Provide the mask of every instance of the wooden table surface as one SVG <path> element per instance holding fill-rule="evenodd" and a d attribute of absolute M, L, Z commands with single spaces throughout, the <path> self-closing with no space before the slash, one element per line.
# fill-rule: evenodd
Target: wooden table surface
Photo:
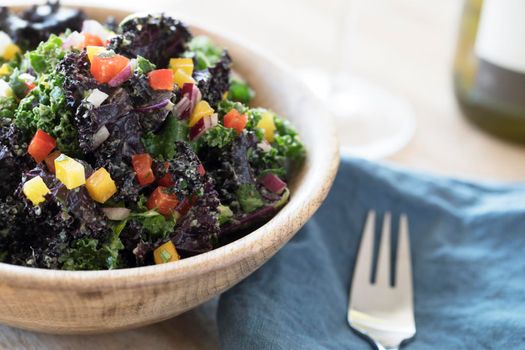
<path fill-rule="evenodd" d="M 413 168 L 446 175 L 489 180 L 514 181 L 525 178 L 525 147 L 509 144 L 487 135 L 468 123 L 461 115 L 453 95 L 451 75 L 458 19 L 461 11 L 461 2 L 456 0 L 428 1 L 406 0 L 369 0 L 360 2 L 356 41 L 350 55 L 353 72 L 398 94 L 405 96 L 413 106 L 418 124 L 414 138 L 406 148 L 388 159 L 393 162 Z M 338 28 L 334 20 L 343 0 L 280 0 L 252 1 L 232 0 L 214 1 L 148 0 L 146 8 L 143 1 L 113 1 L 112 6 L 126 6 L 139 10 L 161 10 L 180 11 L 260 45 L 286 63 L 297 68 L 322 68 L 327 70 L 338 60 L 333 53 Z M 93 336 L 55 336 L 38 334 L 0 326 L 0 349 L 174 349 L 217 349 L 218 332 L 215 325 L 216 299 L 206 304 L 185 314 L 162 323 L 131 331 Z M 96 0 L 89 3 L 104 5 L 108 1 Z"/>

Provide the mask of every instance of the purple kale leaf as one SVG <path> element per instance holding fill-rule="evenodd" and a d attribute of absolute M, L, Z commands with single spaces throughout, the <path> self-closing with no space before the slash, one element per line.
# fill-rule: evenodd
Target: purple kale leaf
<path fill-rule="evenodd" d="M 171 17 L 163 15 L 149 15 L 141 17 L 135 17 L 128 20 L 121 24 L 119 34 L 110 41 L 109 48 L 120 54 L 129 57 L 143 56 L 153 63 L 158 67 L 167 67 L 170 58 L 179 57 L 185 50 L 186 44 L 192 37 L 191 33 L 183 23 Z"/>
<path fill-rule="evenodd" d="M 27 144 L 23 135 L 14 125 L 8 124 L 0 127 L 0 177 L 2 181 L 0 184 L 0 198 L 4 198 L 9 195 L 12 195 L 20 180 L 22 172 L 30 168 L 32 161 L 26 154 Z"/>
<path fill-rule="evenodd" d="M 229 91 L 231 64 L 232 66 L 232 61 L 226 49 L 222 54 L 219 61 L 214 66 L 195 72 L 194 77 L 202 94 L 203 99 L 207 101 L 213 108 L 216 108 L 218 103 L 221 101 L 224 94 Z"/>
<path fill-rule="evenodd" d="M 67 105 L 74 111 L 80 106 L 81 102 L 84 98 L 86 93 L 90 90 L 98 87 L 97 83 L 90 72 L 90 64 L 87 55 L 86 50 L 79 52 L 69 52 L 61 61 L 58 66 L 58 70 L 64 75 L 64 89 Z"/>
<path fill-rule="evenodd" d="M 175 100 L 175 96 L 172 91 L 158 90 L 153 90 L 150 86 L 147 76 L 140 74 L 134 74 L 129 81 L 124 84 L 124 87 L 129 94 L 136 113 L 140 114 L 140 120 L 144 132 L 155 132 L 162 126 L 170 111 L 166 106 L 170 106 L 171 102 Z"/>
<path fill-rule="evenodd" d="M 80 31 L 84 20 L 86 18 L 85 14 L 82 10 L 61 7 L 59 1 L 47 1 L 47 3 L 42 5 L 35 5 L 17 15 L 10 12 L 9 8 L 5 7 L 0 7 L 0 30 L 5 32 L 19 45 L 26 50 L 36 48 L 40 42 L 47 40 L 51 34 L 59 34 L 64 32 L 68 29 L 73 30 Z"/>
<path fill-rule="evenodd" d="M 208 176 L 206 176 L 202 195 L 198 197 L 194 204 L 187 214 L 182 217 L 181 221 L 177 226 L 172 240 L 176 247 L 178 252 L 183 256 L 190 256 L 206 252 L 212 250 L 215 246 L 217 242 L 220 230 L 219 221 L 219 208 L 220 202 L 212 179 Z"/>

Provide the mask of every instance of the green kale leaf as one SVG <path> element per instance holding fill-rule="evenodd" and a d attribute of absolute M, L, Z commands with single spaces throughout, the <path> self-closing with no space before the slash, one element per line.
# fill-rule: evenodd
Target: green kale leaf
<path fill-rule="evenodd" d="M 137 211 L 132 213 L 128 218 L 119 222 L 114 224 L 113 230 L 116 235 L 120 235 L 130 220 L 133 220 L 141 224 L 145 231 L 149 235 L 149 240 L 154 241 L 167 238 L 174 230 L 176 223 L 176 219 L 172 218 L 168 219 L 156 211 L 147 209 L 146 204 L 147 200 L 145 196 L 140 196 L 137 207 Z"/>
<path fill-rule="evenodd" d="M 62 256 L 59 257 L 59 262 L 63 264 L 62 268 L 66 270 L 92 270 L 113 269 L 118 268 L 118 255 L 120 250 L 125 249 L 117 234 L 113 234 L 107 242 L 101 245 L 97 239 L 89 238 L 83 238 L 74 242 L 71 247 L 66 249 Z"/>
<path fill-rule="evenodd" d="M 255 96 L 255 92 L 250 87 L 247 83 L 241 81 L 234 78 L 230 83 L 230 87 L 228 95 L 228 99 L 245 104 L 249 104 Z"/>
<path fill-rule="evenodd" d="M 176 152 L 176 141 L 188 141 L 188 131 L 187 122 L 179 120 L 174 116 L 169 116 L 166 121 L 161 131 L 157 134 L 150 132 L 143 137 L 142 141 L 148 153 L 149 153 L 155 157 L 161 157 L 164 159 L 173 159 Z"/>
<path fill-rule="evenodd" d="M 232 219 L 234 215 L 232 210 L 227 206 L 223 205 L 219 205 L 218 210 L 219 208 L 219 224 L 222 225 L 228 222 Z"/>
<path fill-rule="evenodd" d="M 13 97 L 3 97 L 1 98 L 0 99 L 0 119 L 4 119 L 10 121 L 14 119 L 15 112 L 18 106 L 18 104 L 17 100 Z"/>
<path fill-rule="evenodd" d="M 193 58 L 196 62 L 195 70 L 203 70 L 207 68 L 215 66 L 220 60 L 223 50 L 213 44 L 209 38 L 204 36 L 197 36 L 190 41 L 187 46 L 189 50 L 183 55 L 186 57 Z"/>
<path fill-rule="evenodd" d="M 258 148 L 255 150 L 250 150 L 248 155 L 252 166 L 258 176 L 262 176 L 268 173 L 273 173 L 281 177 L 286 177 L 291 168 L 298 166 L 303 162 L 306 155 L 305 149 L 297 133 L 290 124 L 290 123 L 274 114 L 274 121 L 276 128 L 274 135 L 274 139 L 270 146 L 272 147 L 267 150 L 262 150 Z M 253 109 L 248 112 L 249 119 L 257 120 L 265 109 Z M 263 138 L 263 131 L 255 126 L 254 130 L 261 141 Z"/>
<path fill-rule="evenodd" d="M 279 155 L 287 158 L 294 162 L 301 162 L 304 160 L 306 153 L 304 146 L 300 140 L 298 135 L 294 128 L 290 124 L 289 122 L 285 120 L 275 116 L 274 120 L 276 128 L 274 143 L 272 146 L 278 150 Z"/>
<path fill-rule="evenodd" d="M 15 124 L 29 135 L 33 135 L 37 129 L 41 129 L 56 138 L 58 147 L 63 152 L 73 156 L 79 154 L 78 131 L 74 123 L 72 110 L 67 107 L 63 87 L 65 76 L 55 68 L 59 61 L 65 56 L 65 52 L 61 47 L 62 39 L 52 35 L 49 40 L 40 44 L 36 50 L 25 53 L 30 65 L 37 74 L 37 86 L 22 98 L 15 113 Z M 11 81 L 18 80 L 17 69 L 12 74 Z"/>
<path fill-rule="evenodd" d="M 150 210 L 140 213 L 132 213 L 132 218 L 140 222 L 144 228 L 148 233 L 153 240 L 158 239 L 164 239 L 168 237 L 174 230 L 176 223 L 176 219 L 167 219 L 156 211 L 154 210 Z"/>
<path fill-rule="evenodd" d="M 219 102 L 217 109 L 218 114 L 222 119 L 222 117 L 233 109 L 237 109 L 238 112 L 242 114 L 249 112 L 247 111 L 250 109 L 243 104 L 242 103 L 230 100 L 223 100 Z"/>
<path fill-rule="evenodd" d="M 147 74 L 152 71 L 156 68 L 155 64 L 151 63 L 150 61 L 143 57 L 139 55 L 136 59 L 137 66 L 136 67 L 136 72 L 139 74 Z"/>
<path fill-rule="evenodd" d="M 237 190 L 236 194 L 238 201 L 242 208 L 243 212 L 248 213 L 252 212 L 257 209 L 264 205 L 264 203 L 259 193 L 256 188 L 254 184 L 241 184 Z"/>
<path fill-rule="evenodd" d="M 27 52 L 26 55 L 30 65 L 37 74 L 47 74 L 53 72 L 57 64 L 64 58 L 66 51 L 62 48 L 63 40 L 59 37 L 53 34 L 52 34 L 47 41 L 41 42 L 35 50 Z"/>
<path fill-rule="evenodd" d="M 193 142 L 194 148 L 198 150 L 205 146 L 210 147 L 223 148 L 232 143 L 237 136 L 235 130 L 230 128 L 226 128 L 219 124 L 214 127 L 209 129 L 202 135 L 198 139 Z"/>

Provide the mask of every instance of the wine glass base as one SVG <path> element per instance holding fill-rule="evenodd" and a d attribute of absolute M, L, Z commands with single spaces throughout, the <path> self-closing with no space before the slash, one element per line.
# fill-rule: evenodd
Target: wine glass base
<path fill-rule="evenodd" d="M 336 122 L 341 144 L 341 151 L 342 155 L 348 155 L 370 159 L 379 159 L 388 157 L 402 150 L 410 141 L 414 135 L 416 127 L 416 120 L 413 110 L 407 100 L 388 91 L 364 79 L 355 77 L 347 78 L 343 77 L 330 80 L 327 74 L 318 74 L 314 69 L 300 73 L 304 80 L 325 103 L 336 118 Z"/>

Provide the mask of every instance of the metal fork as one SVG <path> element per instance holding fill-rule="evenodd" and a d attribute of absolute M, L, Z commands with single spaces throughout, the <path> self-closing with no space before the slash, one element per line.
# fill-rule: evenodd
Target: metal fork
<path fill-rule="evenodd" d="M 377 266 L 377 271 L 375 281 L 371 282 L 373 260 L 373 249 L 375 226 L 375 211 L 370 211 L 363 231 L 353 276 L 347 319 L 352 329 L 370 339 L 379 350 L 398 350 L 402 342 L 415 336 L 416 331 L 414 315 L 411 259 L 407 216 L 403 214 L 400 218 L 395 277 L 395 286 L 391 285 L 390 253 L 391 249 L 391 213 L 384 214 Z"/>

